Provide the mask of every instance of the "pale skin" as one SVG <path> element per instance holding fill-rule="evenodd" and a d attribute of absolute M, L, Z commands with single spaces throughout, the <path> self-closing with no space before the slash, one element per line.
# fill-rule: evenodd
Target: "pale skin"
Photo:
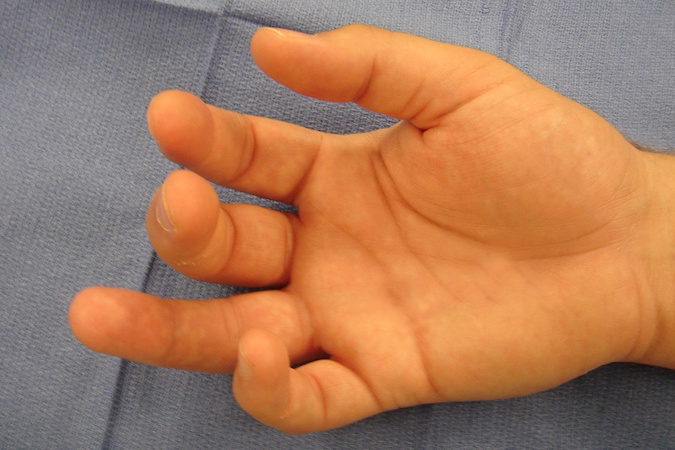
<path fill-rule="evenodd" d="M 252 54 L 259 67 L 273 79 L 302 94 L 329 101 L 349 102 L 401 120 L 391 128 L 349 136 L 326 134 L 277 121 L 220 110 L 185 92 L 167 91 L 153 98 L 148 110 L 149 129 L 166 157 L 188 169 L 171 173 L 151 201 L 147 218 L 149 238 L 160 257 L 181 273 L 200 281 L 270 288 L 229 298 L 193 302 L 98 286 L 81 292 L 72 303 L 69 320 L 77 338 L 94 350 L 153 365 L 219 373 L 234 372 L 233 392 L 240 406 L 261 422 L 292 434 L 336 428 L 383 411 L 425 403 L 509 398 L 547 390 L 609 362 L 628 361 L 675 368 L 675 161 L 674 157 L 639 151 L 597 114 L 537 83 L 503 61 L 482 52 L 364 26 L 352 26 L 310 37 L 272 28 L 258 31 L 252 40 Z M 298 206 L 297 215 L 246 205 L 222 205 L 207 180 L 229 187 Z"/>

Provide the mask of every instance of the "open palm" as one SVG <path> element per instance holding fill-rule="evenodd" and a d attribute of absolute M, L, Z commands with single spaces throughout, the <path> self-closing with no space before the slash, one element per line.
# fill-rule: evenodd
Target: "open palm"
<path fill-rule="evenodd" d="M 195 279 L 221 283 L 280 288 L 200 302 L 162 299 L 139 293 L 103 288 L 84 290 L 73 303 L 70 320 L 77 336 L 90 348 L 150 364 L 214 372 L 235 371 L 234 392 L 241 406 L 262 422 L 289 432 L 307 432 L 336 427 L 385 410 L 431 402 L 489 399 L 524 395 L 551 388 L 608 362 L 634 359 L 644 345 L 640 324 L 642 276 L 632 263 L 630 247 L 643 215 L 644 168 L 638 152 L 599 116 L 530 79 L 501 60 L 481 52 L 363 26 L 353 26 L 311 37 L 268 29 L 258 31 L 251 45 L 257 64 L 274 79 L 303 94 L 330 101 L 349 101 L 402 120 L 389 129 L 351 136 L 330 135 L 263 118 L 245 116 L 208 106 L 190 94 L 170 90 L 155 97 L 148 111 L 150 129 L 166 157 L 190 169 L 172 173 L 154 197 L 148 215 L 148 234 L 159 255 L 180 272 Z M 298 215 L 247 205 L 221 205 L 206 179 L 226 186 L 298 206 Z"/>

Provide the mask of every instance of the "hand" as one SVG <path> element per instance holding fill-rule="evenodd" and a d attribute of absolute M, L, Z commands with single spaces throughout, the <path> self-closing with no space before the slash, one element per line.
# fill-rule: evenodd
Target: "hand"
<path fill-rule="evenodd" d="M 234 394 L 243 408 L 262 422 L 294 434 L 337 427 L 386 410 L 431 402 L 493 399 L 525 395 L 551 388 L 611 361 L 664 362 L 655 355 L 660 304 L 647 261 L 653 248 L 650 227 L 655 223 L 651 192 L 654 182 L 667 179 L 651 156 L 632 147 L 613 127 L 591 111 L 551 91 L 499 59 L 485 53 L 364 26 L 353 26 L 313 36 L 269 29 L 259 30 L 251 44 L 256 63 L 272 78 L 300 93 L 328 101 L 351 102 L 402 121 L 389 129 L 349 136 L 325 134 L 280 122 L 217 109 L 186 93 L 169 91 L 155 97 L 148 110 L 149 127 L 165 156 L 191 170 L 171 173 L 151 202 L 146 223 L 152 244 L 163 260 L 188 277 L 219 283 L 281 288 L 201 302 L 161 299 L 145 294 L 98 287 L 81 292 L 71 306 L 71 325 L 76 336 L 91 349 L 150 364 L 210 372 L 234 372 Z M 221 205 L 205 178 L 228 187 L 298 206 L 297 216 L 248 205 Z"/>

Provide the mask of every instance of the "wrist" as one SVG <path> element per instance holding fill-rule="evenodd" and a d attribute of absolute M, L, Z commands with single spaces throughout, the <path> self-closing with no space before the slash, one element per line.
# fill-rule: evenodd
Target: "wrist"
<path fill-rule="evenodd" d="M 642 318 L 641 325 L 643 329 L 641 335 L 646 337 L 640 350 L 636 355 L 635 362 L 671 368 L 675 369 L 675 157 L 670 155 L 642 152 L 645 163 L 645 186 L 644 201 L 648 204 L 638 230 L 638 265 L 642 267 L 643 289 L 641 302 Z"/>

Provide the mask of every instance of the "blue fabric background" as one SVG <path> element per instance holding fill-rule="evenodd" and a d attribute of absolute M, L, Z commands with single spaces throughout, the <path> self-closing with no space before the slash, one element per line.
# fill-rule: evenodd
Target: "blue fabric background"
<path fill-rule="evenodd" d="M 144 210 L 153 192 L 173 166 L 158 154 L 145 128 L 144 109 L 153 94 L 168 87 L 189 90 L 222 107 L 282 119 L 321 130 L 344 133 L 380 128 L 393 122 L 350 105 L 332 105 L 301 97 L 266 79 L 251 62 L 247 41 L 261 24 L 315 32 L 354 22 L 368 23 L 493 52 L 544 83 L 599 112 L 631 139 L 657 149 L 675 149 L 675 4 L 672 0 L 638 1 L 414 0 L 164 0 L 1 0 L 0 5 L 0 405 L 0 448 L 623 448 L 675 448 L 675 372 L 636 365 L 609 365 L 552 391 L 521 399 L 482 403 L 429 405 L 383 414 L 337 431 L 291 438 L 256 423 L 239 410 L 230 393 L 230 378 L 153 368 L 94 354 L 81 347 L 71 335 L 67 323 L 67 308 L 74 293 L 88 285 L 114 285 L 168 296 L 198 298 L 232 294 L 239 289 L 194 282 L 173 272 L 153 256 L 144 231 Z M 285 207 L 231 191 L 220 190 L 222 201 L 246 201 L 273 207 Z"/>

